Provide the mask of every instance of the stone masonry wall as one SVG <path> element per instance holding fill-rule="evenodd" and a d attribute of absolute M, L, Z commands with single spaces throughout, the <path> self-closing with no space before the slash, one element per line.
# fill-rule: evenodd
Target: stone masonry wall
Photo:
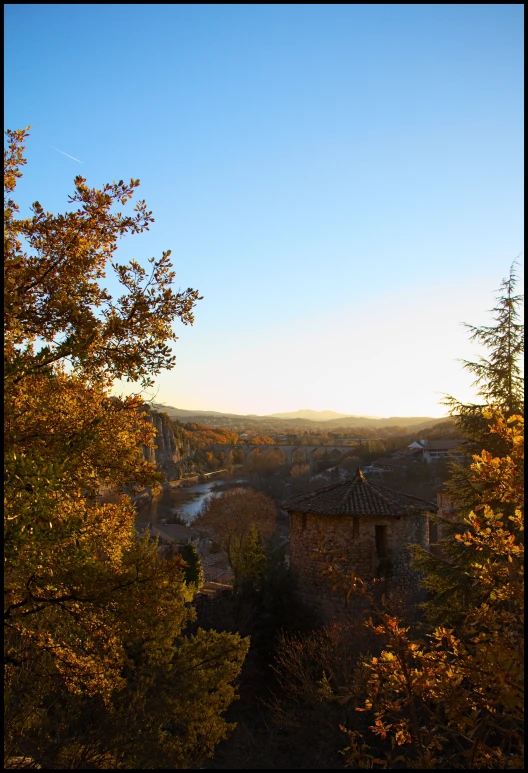
<path fill-rule="evenodd" d="M 417 589 L 419 576 L 410 566 L 410 557 L 406 548 L 409 543 L 416 543 L 426 547 L 428 530 L 427 519 L 422 515 L 404 515 L 397 519 L 393 517 L 377 517 L 325 516 L 292 512 L 290 516 L 290 546 L 291 564 L 298 577 L 299 594 L 302 600 L 317 610 L 324 619 L 340 618 L 365 607 L 363 600 L 353 597 L 347 603 L 343 592 L 337 593 L 332 590 L 332 583 L 321 576 L 319 560 L 313 556 L 320 547 L 319 537 L 323 536 L 325 545 L 347 559 L 347 567 L 366 580 L 384 576 L 384 588 L 411 594 Z M 376 552 L 376 526 L 387 526 L 387 558 L 381 561 Z"/>

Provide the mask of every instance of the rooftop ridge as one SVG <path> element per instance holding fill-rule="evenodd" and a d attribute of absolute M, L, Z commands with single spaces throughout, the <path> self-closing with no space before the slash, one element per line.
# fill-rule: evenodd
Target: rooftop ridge
<path fill-rule="evenodd" d="M 393 505 L 392 502 L 388 499 L 386 495 L 379 491 L 379 488 L 385 488 L 385 490 L 394 493 L 399 495 L 397 496 L 401 496 L 401 494 L 385 487 L 379 487 L 375 484 L 369 481 L 364 477 L 361 472 L 361 479 L 364 483 L 369 488 L 376 494 L 382 498 L 387 504 L 390 509 Z"/>
<path fill-rule="evenodd" d="M 356 484 L 356 487 L 362 486 L 369 490 L 369 489 L 376 495 L 382 499 L 389 509 L 392 509 L 393 505 L 387 497 L 381 492 L 377 490 L 377 486 L 366 479 L 359 466 L 352 480 L 353 481 L 345 481 L 348 483 Z M 345 495 L 342 503 L 343 507 L 350 499 L 352 485 L 349 488 L 345 487 Z M 386 490 L 390 491 L 392 490 L 388 489 Z"/>
<path fill-rule="evenodd" d="M 290 511 L 297 509 L 301 511 L 323 514 L 350 515 L 391 515 L 396 517 L 418 511 L 428 512 L 435 508 L 432 502 L 400 492 L 372 483 L 365 478 L 359 467 L 353 478 L 328 485 L 317 490 L 286 499 L 282 504 L 283 509 Z"/>

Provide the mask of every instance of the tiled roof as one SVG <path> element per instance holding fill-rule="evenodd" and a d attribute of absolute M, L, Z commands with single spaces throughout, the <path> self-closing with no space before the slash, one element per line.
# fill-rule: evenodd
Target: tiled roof
<path fill-rule="evenodd" d="M 415 441 L 415 443 L 419 444 L 422 449 L 427 451 L 436 450 L 450 450 L 464 444 L 464 440 L 461 438 L 450 438 L 452 439 L 430 440 L 423 440 Z M 420 449 L 415 447 L 414 448 L 414 443 L 406 447 L 412 451 L 419 451 Z"/>
<path fill-rule="evenodd" d="M 398 516 L 422 512 L 436 510 L 436 504 L 403 493 L 397 492 L 366 480 L 359 468 L 356 475 L 350 480 L 333 484 L 313 492 L 290 498 L 281 505 L 284 510 L 325 515 L 391 516 Z"/>
<path fill-rule="evenodd" d="M 449 450 L 453 449 L 462 444 L 463 441 L 460 439 L 449 439 L 445 440 L 430 440 L 425 450 L 436 450 L 440 451 L 445 450 Z"/>

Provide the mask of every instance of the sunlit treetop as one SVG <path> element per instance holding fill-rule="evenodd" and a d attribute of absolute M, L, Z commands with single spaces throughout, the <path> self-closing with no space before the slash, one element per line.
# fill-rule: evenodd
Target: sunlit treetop
<path fill-rule="evenodd" d="M 19 208 L 11 196 L 22 173 L 20 169 L 25 164 L 24 145 L 28 129 L 6 132 L 9 141 L 4 152 L 4 187 L 6 198 L 4 217 L 5 258 L 4 315 L 5 352 L 8 360 L 7 377 L 18 379 L 54 363 L 69 362 L 72 368 L 106 383 L 116 378 L 138 381 L 145 387 L 152 385 L 154 376 L 164 369 L 173 368 L 175 361 L 169 342 L 178 339 L 171 324 L 177 316 L 184 324 L 193 324 L 193 309 L 200 297 L 197 290 L 176 291 L 173 287 L 175 274 L 170 262 L 170 250 L 163 252 L 161 258 L 150 257 L 148 272 L 136 259 L 123 266 L 114 259 L 119 237 L 144 232 L 154 220 L 144 201 L 137 202 L 132 213 L 125 215 L 116 207 L 124 206 L 132 199 L 140 180 L 112 182 L 100 190 L 89 187 L 82 175 L 75 178 L 75 193 L 69 197 L 70 211 L 55 215 L 49 212 L 37 200 L 31 207 L 32 217 L 17 218 Z M 112 298 L 103 281 L 110 267 L 124 291 L 118 298 Z"/>

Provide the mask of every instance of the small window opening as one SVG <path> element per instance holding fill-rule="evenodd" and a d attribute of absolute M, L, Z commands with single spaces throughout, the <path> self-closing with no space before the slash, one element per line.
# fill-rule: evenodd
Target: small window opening
<path fill-rule="evenodd" d="M 353 540 L 357 540 L 359 537 L 359 518 L 357 517 L 353 517 L 352 531 L 353 535 Z"/>
<path fill-rule="evenodd" d="M 301 525 L 302 531 L 304 531 L 306 527 L 307 517 L 305 513 L 304 512 L 301 516 Z"/>
<path fill-rule="evenodd" d="M 379 558 L 386 558 L 388 554 L 388 526 L 380 526 L 376 525 L 375 529 L 376 551 Z"/>

